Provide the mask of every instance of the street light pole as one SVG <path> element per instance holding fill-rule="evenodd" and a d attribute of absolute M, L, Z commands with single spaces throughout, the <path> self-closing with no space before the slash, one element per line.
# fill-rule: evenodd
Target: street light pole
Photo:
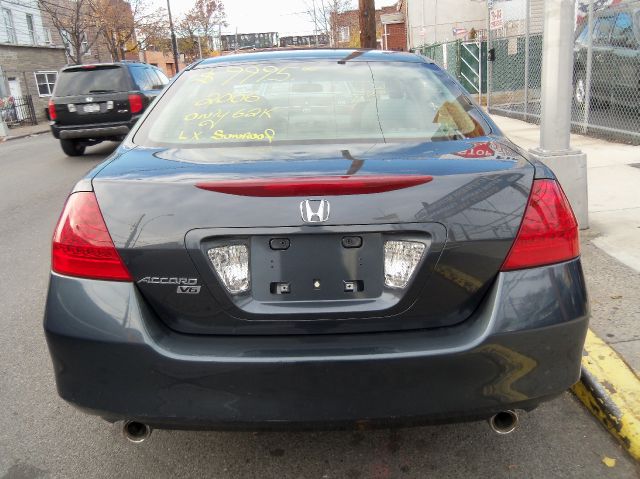
<path fill-rule="evenodd" d="M 586 155 L 580 151 L 571 148 L 570 143 L 573 67 L 573 57 L 575 14 L 575 0 L 545 0 L 545 7 L 542 67 L 542 83 L 541 88 L 542 104 L 540 130 L 540 146 L 532 151 L 534 157 L 548 165 L 556 174 L 575 212 L 580 228 L 584 229 L 588 227 L 587 182 Z"/>
<path fill-rule="evenodd" d="M 170 1 L 171 0 L 167 0 L 167 6 L 171 36 L 171 40 L 174 60 L 175 73 L 177 74 L 179 71 L 179 65 L 178 54 L 177 41 L 174 29 L 171 12 Z"/>

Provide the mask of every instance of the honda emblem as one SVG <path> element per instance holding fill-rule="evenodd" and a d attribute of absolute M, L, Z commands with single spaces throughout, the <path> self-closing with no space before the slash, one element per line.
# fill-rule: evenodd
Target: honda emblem
<path fill-rule="evenodd" d="M 321 200 L 308 199 L 300 202 L 300 209 L 302 220 L 306 223 L 318 223 L 327 221 L 330 213 L 330 205 L 328 201 L 323 199 Z"/>

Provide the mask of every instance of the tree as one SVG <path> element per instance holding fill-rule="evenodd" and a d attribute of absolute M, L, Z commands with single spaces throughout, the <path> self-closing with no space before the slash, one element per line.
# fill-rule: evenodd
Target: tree
<path fill-rule="evenodd" d="M 92 12 L 99 26 L 106 45 L 114 61 L 123 60 L 126 53 L 143 49 L 167 35 L 166 11 L 161 8 L 153 9 L 148 0 L 91 0 Z"/>
<path fill-rule="evenodd" d="M 330 39 L 331 46 L 337 46 L 339 39 L 339 14 L 343 13 L 353 8 L 353 0 L 306 0 L 307 9 L 307 13 L 315 27 L 316 32 L 320 34 L 326 34 Z"/>
<path fill-rule="evenodd" d="M 220 27 L 227 26 L 225 19 L 226 16 L 223 2 L 219 0 L 196 0 L 195 4 L 184 16 L 177 24 L 177 28 L 181 49 L 188 61 L 192 61 L 199 57 L 201 50 L 203 56 L 208 56 L 213 49 L 209 39 L 218 31 Z"/>
<path fill-rule="evenodd" d="M 77 0 L 73 1 L 61 0 L 38 0 L 38 5 L 41 11 L 48 15 L 63 41 L 65 45 L 70 64 L 82 64 L 84 56 L 100 36 L 101 32 L 92 13 L 92 0 Z"/>

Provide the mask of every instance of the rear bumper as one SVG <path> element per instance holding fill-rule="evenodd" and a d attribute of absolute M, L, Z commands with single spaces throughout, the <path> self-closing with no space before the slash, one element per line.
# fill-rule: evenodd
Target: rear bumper
<path fill-rule="evenodd" d="M 588 324 L 588 302 L 579 259 L 552 266 L 500 274 L 483 304 L 472 318 L 455 327 L 393 333 L 301 336 L 247 337 L 197 336 L 174 333 L 163 326 L 148 309 L 133 284 L 75 279 L 52 274 L 44 324 L 60 396 L 77 406 L 109 420 L 131 419 L 166 428 L 246 428 L 333 425 L 347 426 L 363 422 L 407 424 L 487 417 L 506 408 L 528 409 L 563 392 L 578 379 L 583 342 Z"/>
<path fill-rule="evenodd" d="M 54 137 L 58 139 L 98 139 L 121 138 L 127 135 L 137 121 L 138 117 L 126 122 L 88 124 L 74 125 L 59 125 L 54 123 L 50 123 L 51 130 Z"/>

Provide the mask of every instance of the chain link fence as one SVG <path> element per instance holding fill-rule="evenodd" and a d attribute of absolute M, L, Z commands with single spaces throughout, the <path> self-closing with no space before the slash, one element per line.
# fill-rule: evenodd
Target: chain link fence
<path fill-rule="evenodd" d="M 576 38 L 574 50 L 574 68 L 572 114 L 572 128 L 575 132 L 612 140 L 640 144 L 640 1 L 602 0 L 578 0 L 576 10 Z M 535 123 L 540 122 L 544 0 L 494 0 L 491 4 L 489 37 L 488 88 L 487 102 L 490 113 L 508 116 Z"/>

